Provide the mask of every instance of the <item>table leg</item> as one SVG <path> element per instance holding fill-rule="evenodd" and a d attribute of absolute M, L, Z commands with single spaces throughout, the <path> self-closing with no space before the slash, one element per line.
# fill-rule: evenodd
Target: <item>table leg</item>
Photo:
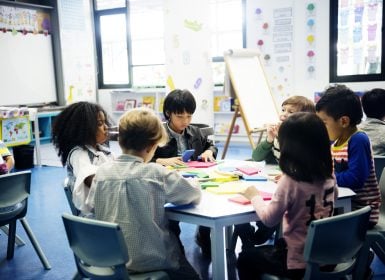
<path fill-rule="evenodd" d="M 36 154 L 36 164 L 37 166 L 41 166 L 41 156 L 40 143 L 39 126 L 38 117 L 37 115 L 35 116 L 34 125 L 35 148 Z"/>
<path fill-rule="evenodd" d="M 224 280 L 228 278 L 227 276 L 226 255 L 225 250 L 224 227 L 216 227 L 211 229 L 211 238 L 212 260 L 212 280 Z"/>

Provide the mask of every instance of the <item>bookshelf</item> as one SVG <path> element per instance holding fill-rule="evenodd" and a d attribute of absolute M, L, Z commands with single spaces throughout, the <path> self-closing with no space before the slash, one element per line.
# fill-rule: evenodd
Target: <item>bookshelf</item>
<path fill-rule="evenodd" d="M 226 95 L 221 87 L 214 88 L 214 99 L 213 103 L 214 109 L 214 134 L 216 142 L 225 142 L 227 137 L 230 126 L 231 121 L 233 117 L 234 113 L 233 109 L 234 101 L 233 99 Z M 235 124 L 232 136 L 233 141 L 238 142 L 248 142 L 248 138 L 241 118 L 238 118 Z"/>
<path fill-rule="evenodd" d="M 166 93 L 165 93 L 164 89 L 131 89 L 129 90 L 114 90 L 110 92 L 111 100 L 111 107 L 112 117 L 115 122 L 117 122 L 121 115 L 125 112 L 134 108 L 142 107 L 146 107 L 152 109 L 163 119 L 163 101 Z"/>

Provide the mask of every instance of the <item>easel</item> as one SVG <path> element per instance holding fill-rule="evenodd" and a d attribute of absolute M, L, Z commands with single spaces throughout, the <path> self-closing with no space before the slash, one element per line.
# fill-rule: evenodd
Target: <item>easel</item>
<path fill-rule="evenodd" d="M 233 117 L 230 126 L 229 130 L 224 147 L 221 160 L 222 159 L 224 159 L 226 155 L 235 124 L 237 118 L 242 117 L 241 111 L 239 105 L 235 105 L 234 108 L 235 109 Z M 252 149 L 255 149 L 257 143 L 258 144 L 259 144 L 262 138 L 264 133 L 266 130 L 265 128 L 261 128 L 257 129 L 254 129 L 248 132 L 247 133 L 248 138 L 250 143 L 252 147 Z M 253 132 L 254 133 L 259 133 L 258 141 L 255 143 L 252 137 Z"/>
<path fill-rule="evenodd" d="M 234 113 L 222 155 L 222 159 L 225 158 L 237 117 L 241 117 L 244 125 L 246 133 L 252 148 L 255 149 L 256 145 L 260 142 L 266 129 L 264 124 L 271 123 L 276 123 L 279 119 L 279 112 L 271 92 L 271 88 L 269 84 L 261 62 L 259 58 L 259 51 L 251 49 L 242 49 L 238 50 L 230 50 L 224 53 L 224 57 L 226 68 L 225 74 L 224 89 L 228 96 L 234 97 L 237 101 Z M 257 142 L 254 141 L 252 135 L 259 132 L 259 137 Z"/>

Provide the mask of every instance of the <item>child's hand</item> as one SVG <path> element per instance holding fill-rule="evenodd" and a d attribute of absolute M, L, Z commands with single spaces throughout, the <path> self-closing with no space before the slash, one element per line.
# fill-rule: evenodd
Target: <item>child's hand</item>
<path fill-rule="evenodd" d="M 7 174 L 9 171 L 7 166 L 6 163 L 2 163 L 1 165 L 0 163 L 0 174 Z"/>
<path fill-rule="evenodd" d="M 253 186 L 250 186 L 246 188 L 241 194 L 249 200 L 250 200 L 254 197 L 258 195 L 259 195 L 259 191 Z"/>
<path fill-rule="evenodd" d="M 271 125 L 268 125 L 267 128 L 267 141 L 270 143 L 272 143 L 277 136 L 278 135 L 278 131 L 279 125 L 275 124 Z"/>
<path fill-rule="evenodd" d="M 162 164 L 164 166 L 173 166 L 180 165 L 185 166 L 185 164 L 182 160 L 181 157 L 174 157 L 170 158 L 158 158 L 156 161 L 156 163 Z"/>
<path fill-rule="evenodd" d="M 215 160 L 213 156 L 213 152 L 211 150 L 207 150 L 200 155 L 202 161 L 206 162 L 210 162 L 215 161 Z"/>

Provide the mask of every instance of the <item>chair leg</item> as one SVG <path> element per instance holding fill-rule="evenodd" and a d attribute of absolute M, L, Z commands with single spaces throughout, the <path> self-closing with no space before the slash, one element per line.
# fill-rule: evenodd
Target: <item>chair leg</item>
<path fill-rule="evenodd" d="M 9 260 L 13 258 L 14 254 L 15 239 L 16 231 L 16 219 L 9 224 L 8 240 L 7 249 L 7 259 Z"/>
<path fill-rule="evenodd" d="M 51 269 L 51 265 L 49 264 L 48 260 L 42 250 L 38 242 L 25 218 L 21 218 L 20 221 L 24 228 L 30 240 L 44 267 L 47 270 Z"/>
<path fill-rule="evenodd" d="M 21 246 L 25 245 L 25 243 L 16 233 L 15 240 L 16 245 Z M 4 233 L 8 235 L 9 234 L 9 230 L 7 225 L 3 226 L 0 227 L 0 228 Z"/>

